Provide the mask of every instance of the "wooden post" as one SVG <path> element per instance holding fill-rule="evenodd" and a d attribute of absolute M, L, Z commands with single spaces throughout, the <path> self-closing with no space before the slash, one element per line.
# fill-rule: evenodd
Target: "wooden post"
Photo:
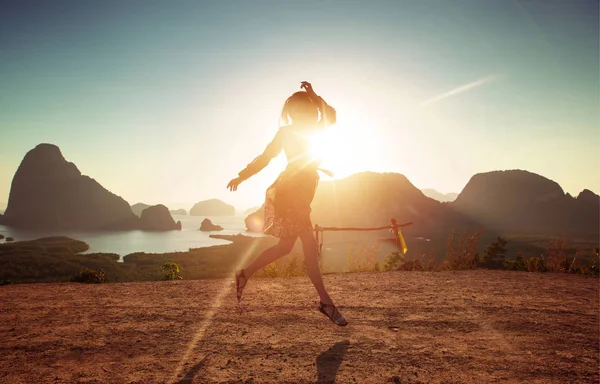
<path fill-rule="evenodd" d="M 391 224 L 394 238 L 395 238 L 396 246 L 397 246 L 397 250 L 400 250 L 400 246 L 398 236 L 398 230 L 399 228 L 396 219 L 392 218 L 391 220 Z"/>
<path fill-rule="evenodd" d="M 321 253 L 319 245 L 319 227 L 316 223 L 315 225 L 315 230 L 314 228 L 315 234 L 315 238 L 317 246 L 318 251 L 318 255 L 319 259 L 321 257 Z"/>

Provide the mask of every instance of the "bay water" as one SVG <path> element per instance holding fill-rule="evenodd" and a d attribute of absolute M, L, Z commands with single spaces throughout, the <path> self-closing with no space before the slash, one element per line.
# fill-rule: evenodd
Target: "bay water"
<path fill-rule="evenodd" d="M 91 248 L 85 253 L 103 252 L 108 253 L 114 253 L 124 256 L 133 252 L 162 253 L 180 251 L 187 251 L 191 248 L 206 247 L 230 243 L 228 241 L 210 238 L 209 234 L 220 234 L 231 235 L 241 233 L 250 236 L 264 236 L 261 234 L 247 233 L 244 222 L 244 216 L 208 217 L 214 224 L 221 225 L 225 230 L 214 232 L 205 232 L 199 231 L 200 225 L 205 216 L 181 216 L 173 215 L 173 220 L 182 222 L 182 231 L 142 231 L 138 230 L 126 231 L 80 231 L 58 230 L 31 230 L 19 229 L 0 225 L 0 233 L 6 237 L 13 237 L 15 241 L 31 240 L 43 237 L 54 236 L 65 236 L 86 242 Z M 1 244 L 5 240 L 0 240 Z"/>

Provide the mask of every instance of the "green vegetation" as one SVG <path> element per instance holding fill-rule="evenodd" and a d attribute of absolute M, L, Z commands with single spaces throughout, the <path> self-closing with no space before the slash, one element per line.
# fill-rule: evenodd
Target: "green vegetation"
<path fill-rule="evenodd" d="M 104 272 L 101 268 L 100 270 L 87 269 L 82 271 L 78 274 L 80 275 L 74 276 L 70 279 L 71 282 L 99 284 L 108 282 Z"/>
<path fill-rule="evenodd" d="M 171 262 L 167 262 L 162 265 L 160 269 L 164 272 L 164 276 L 160 280 L 167 281 L 176 280 L 180 280 L 183 278 L 179 275 L 181 268 L 178 264 Z"/>
<path fill-rule="evenodd" d="M 397 270 L 401 268 L 405 263 L 405 255 L 400 252 L 394 252 L 390 254 L 386 257 L 386 258 L 382 268 L 380 269 L 383 271 L 388 271 Z M 374 270 L 376 270 L 375 267 Z"/>
<path fill-rule="evenodd" d="M 306 270 L 304 260 L 298 253 L 292 253 L 292 254 L 282 258 L 279 260 L 266 266 L 263 270 L 257 272 L 256 276 L 261 277 L 291 277 L 306 276 Z"/>
<path fill-rule="evenodd" d="M 386 260 L 386 264 L 392 265 L 394 270 L 425 270 L 430 271 L 453 270 L 493 269 L 519 271 L 565 273 L 599 276 L 600 255 L 597 248 L 590 246 L 590 243 L 579 243 L 569 246 L 569 241 L 565 239 L 546 239 L 546 247 L 541 251 L 537 248 L 524 252 L 519 250 L 514 258 L 507 258 L 509 241 L 500 237 L 486 247 L 482 255 L 478 253 L 480 235 L 478 231 L 471 233 L 465 231 L 457 238 L 453 232 L 449 235 L 445 258 L 440 263 L 436 263 L 431 255 L 423 255 L 419 258 L 407 260 L 402 263 L 396 254 L 389 255 Z"/>
<path fill-rule="evenodd" d="M 490 244 L 485 251 L 482 258 L 478 263 L 480 267 L 491 269 L 503 269 L 506 265 L 506 257 L 507 251 L 506 246 L 508 243 L 508 241 L 498 236 L 497 241 Z"/>
<path fill-rule="evenodd" d="M 64 282 L 75 281 L 99 283 L 103 282 L 150 281 L 231 277 L 232 272 L 258 255 L 265 249 L 275 244 L 275 238 L 254 238 L 241 235 L 216 237 L 231 240 L 231 244 L 163 254 L 136 253 L 125 256 L 122 263 L 118 254 L 100 253 L 80 254 L 89 248 L 86 243 L 65 237 L 53 237 L 0 245 L 0 280 L 1 284 L 44 282 Z M 545 248 L 520 249 L 521 242 L 498 238 L 479 252 L 480 235 L 478 231 L 471 233 L 466 231 L 457 235 L 453 233 L 448 236 L 446 251 L 443 258 L 437 258 L 430 254 L 404 255 L 394 252 L 379 260 L 379 247 L 366 244 L 352 244 L 347 253 L 345 272 L 380 271 L 400 270 L 413 271 L 466 270 L 480 268 L 535 272 L 555 272 L 598 276 L 600 261 L 598 248 L 586 243 L 570 242 L 564 239 L 547 239 Z M 297 251 L 258 272 L 256 276 L 269 277 L 289 277 L 307 275 L 303 258 Z M 515 257 L 508 257 L 511 247 L 519 247 Z M 324 274 L 334 272 L 322 268 Z"/>
<path fill-rule="evenodd" d="M 255 257 L 263 250 L 275 243 L 273 239 L 263 238 L 257 239 L 241 236 L 222 237 L 232 240 L 233 244 L 205 248 L 191 249 L 187 252 L 177 252 L 161 254 L 136 253 L 125 256 L 122 263 L 120 255 L 108 253 L 98 253 L 80 254 L 90 248 L 86 243 L 66 237 L 55 237 L 4 244 L 0 244 L 0 281 L 10 281 L 14 283 L 51 282 L 69 282 L 74 276 L 78 276 L 85 270 L 103 271 L 106 279 L 112 282 L 139 281 L 160 281 L 164 276 L 163 265 L 170 262 L 178 265 L 180 269 L 178 275 L 185 279 L 217 278 L 229 276 L 242 260 Z"/>

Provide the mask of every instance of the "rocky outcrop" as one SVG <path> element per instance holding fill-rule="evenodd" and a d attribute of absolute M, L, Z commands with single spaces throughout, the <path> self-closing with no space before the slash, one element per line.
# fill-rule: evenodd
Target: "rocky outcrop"
<path fill-rule="evenodd" d="M 201 231 L 220 231 L 224 229 L 222 226 L 213 224 L 208 218 L 205 218 L 201 223 L 201 225 L 199 229 Z"/>
<path fill-rule="evenodd" d="M 138 226 L 138 219 L 133 213 L 128 203 L 120 197 L 108 191 L 92 178 L 82 175 L 74 164 L 66 161 L 58 147 L 51 144 L 40 144 L 25 155 L 12 181 L 8 204 L 2 220 L 5 225 L 27 228 L 96 229 L 132 229 Z"/>
<path fill-rule="evenodd" d="M 151 207 L 151 205 L 143 203 L 137 203 L 131 206 L 133 213 L 139 217 L 141 217 L 142 212 L 146 209 L 150 207 Z"/>
<path fill-rule="evenodd" d="M 194 205 L 194 206 L 190 211 L 190 216 L 231 216 L 235 215 L 235 208 L 232 206 L 227 204 L 220 200 L 216 199 L 209 199 L 211 200 L 202 201 Z"/>
<path fill-rule="evenodd" d="M 131 206 L 132 210 L 136 215 L 141 216 L 142 212 L 146 209 L 152 206 L 149 205 L 144 203 L 138 203 Z M 179 209 L 177 210 L 169 210 L 170 215 L 179 215 L 184 216 L 188 213 L 183 209 Z"/>
<path fill-rule="evenodd" d="M 598 206 L 600 199 L 599 201 L 600 196 L 591 191 L 587 189 L 584 189 L 583 191 L 579 193 L 576 199 L 579 203 L 584 204 L 590 204 L 593 208 L 594 206 Z"/>
<path fill-rule="evenodd" d="M 180 220 L 176 223 L 173 219 L 167 207 L 163 205 L 156 205 L 147 208 L 142 211 L 140 219 L 140 229 L 145 230 L 161 231 L 168 230 L 181 230 L 182 226 Z"/>
<path fill-rule="evenodd" d="M 472 177 L 456 200 L 449 204 L 453 209 L 468 216 L 501 233 L 516 235 L 530 235 L 598 239 L 599 227 L 599 196 L 588 190 L 584 190 L 575 198 L 565 193 L 558 183 L 536 174 L 521 170 L 509 170 L 477 174 Z"/>

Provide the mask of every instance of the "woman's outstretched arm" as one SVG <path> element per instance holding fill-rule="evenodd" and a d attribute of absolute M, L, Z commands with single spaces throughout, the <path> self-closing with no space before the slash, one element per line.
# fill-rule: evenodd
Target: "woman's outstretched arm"
<path fill-rule="evenodd" d="M 241 171 L 238 173 L 238 177 L 230 181 L 227 187 L 232 191 L 237 190 L 237 186 L 243 181 L 258 173 L 268 165 L 272 159 L 278 155 L 282 151 L 283 147 L 281 133 L 281 131 L 278 131 L 274 138 L 267 146 L 263 153 L 258 156 Z"/>

